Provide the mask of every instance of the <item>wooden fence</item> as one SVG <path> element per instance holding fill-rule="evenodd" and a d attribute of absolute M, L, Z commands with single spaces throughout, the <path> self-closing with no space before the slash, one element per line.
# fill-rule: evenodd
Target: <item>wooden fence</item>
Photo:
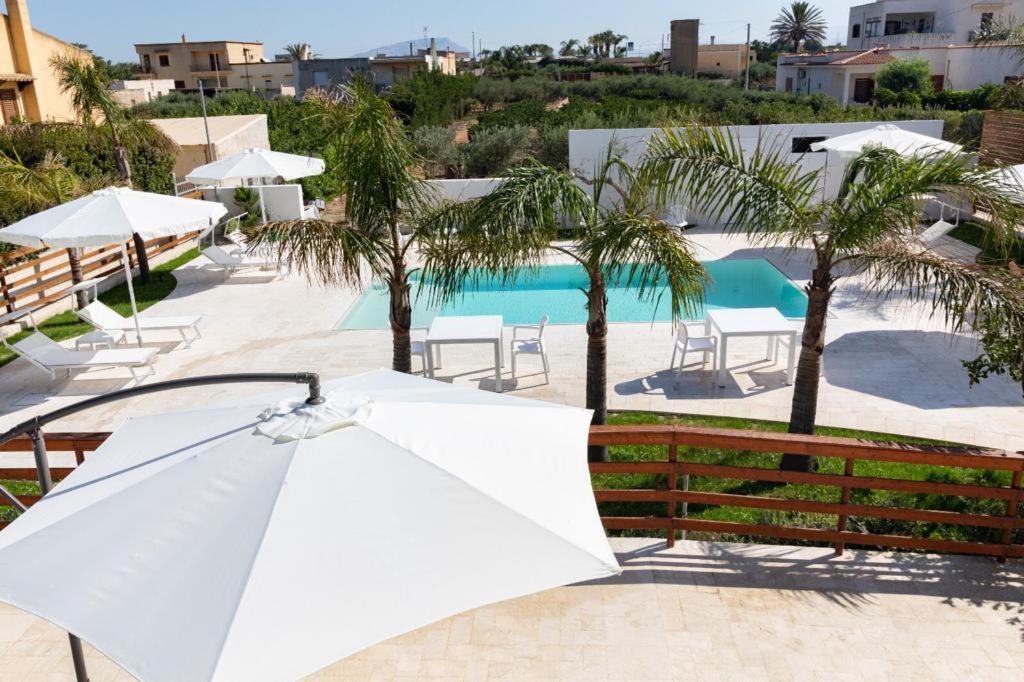
<path fill-rule="evenodd" d="M 833 546 L 839 554 L 848 545 L 908 549 L 989 556 L 1001 560 L 1024 557 L 1024 544 L 1014 542 L 1014 530 L 1024 528 L 1021 512 L 1024 454 L 992 450 L 918 446 L 847 439 L 736 430 L 653 425 L 592 427 L 590 442 L 595 445 L 644 445 L 664 448 L 664 458 L 658 461 L 591 463 L 591 474 L 643 474 L 664 476 L 665 486 L 660 489 L 597 489 L 594 496 L 599 503 L 618 502 L 664 503 L 664 513 L 656 516 L 606 516 L 601 519 L 607 530 L 664 533 L 670 547 L 680 531 L 811 542 Z M 776 453 L 781 452 L 839 459 L 844 462 L 844 474 L 786 472 L 773 469 L 685 461 L 685 447 Z M 989 543 L 863 533 L 847 530 L 850 517 L 878 518 L 953 526 L 971 526 L 998 530 L 999 541 Z M 915 463 L 945 469 L 963 469 L 1008 473 L 1009 485 L 978 485 L 855 475 L 857 462 Z M 701 477 L 834 487 L 840 502 L 776 498 L 742 494 L 690 491 L 679 482 Z M 1002 515 L 850 503 L 852 490 L 885 490 L 932 496 L 989 499 L 1004 503 Z M 744 523 L 694 518 L 686 515 L 687 504 L 834 515 L 834 529 Z M 100 433 L 52 434 L 45 437 L 50 452 L 74 452 L 79 463 L 110 434 Z M 0 480 L 35 481 L 35 468 L 0 468 Z M 0 452 L 31 452 L 31 443 L 25 437 L 0 446 Z M 71 468 L 53 468 L 52 475 L 55 481 L 71 473 Z M 38 495 L 19 495 L 23 503 L 30 505 L 38 499 Z"/>
<path fill-rule="evenodd" d="M 73 285 L 67 249 L 44 251 L 22 248 L 3 254 L 0 258 L 0 301 L 8 314 L 23 309 L 37 309 L 54 302 L 68 295 L 68 291 Z M 82 250 L 79 257 L 84 279 L 102 278 L 122 270 L 120 245 L 111 245 L 100 248 Z M 146 242 L 146 251 L 150 259 L 195 237 L 197 232 L 177 237 L 163 237 Z M 133 243 L 128 241 L 128 258 L 133 267 L 137 259 Z"/>

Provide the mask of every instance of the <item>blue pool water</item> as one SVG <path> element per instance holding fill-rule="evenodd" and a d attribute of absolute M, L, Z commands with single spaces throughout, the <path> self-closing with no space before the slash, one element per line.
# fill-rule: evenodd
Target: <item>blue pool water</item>
<path fill-rule="evenodd" d="M 436 315 L 503 315 L 506 324 L 533 324 L 544 314 L 550 315 L 552 324 L 583 324 L 587 320 L 586 299 L 581 289 L 587 288 L 588 281 L 582 268 L 577 265 L 556 265 L 522 270 L 513 285 L 505 286 L 497 279 L 488 278 L 441 307 L 429 303 L 429 291 L 420 292 L 418 275 L 413 273 L 413 327 L 428 326 Z M 807 301 L 804 292 L 765 259 L 712 260 L 703 263 L 711 279 L 705 294 L 705 309 L 775 307 L 786 317 L 799 318 L 805 316 Z M 667 300 L 656 305 L 649 300 L 638 300 L 636 288 L 608 288 L 608 322 L 671 321 L 671 310 Z M 341 323 L 340 329 L 383 329 L 389 326 L 388 291 L 384 286 L 373 286 L 362 295 Z M 691 315 L 692 319 L 704 319 L 704 308 Z"/>

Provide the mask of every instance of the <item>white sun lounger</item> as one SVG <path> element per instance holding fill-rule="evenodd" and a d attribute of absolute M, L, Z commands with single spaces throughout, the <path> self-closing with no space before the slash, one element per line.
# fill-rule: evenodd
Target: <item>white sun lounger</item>
<path fill-rule="evenodd" d="M 235 271 L 243 269 L 258 268 L 262 269 L 273 268 L 279 272 L 281 263 L 275 259 L 267 258 L 240 257 L 229 254 L 217 246 L 212 246 L 204 249 L 201 253 L 213 263 L 215 267 L 222 269 L 226 272 L 226 277 L 230 277 Z"/>
<path fill-rule="evenodd" d="M 137 383 L 154 373 L 152 362 L 158 349 L 154 348 L 121 348 L 105 350 L 72 350 L 65 348 L 40 332 L 36 331 L 25 339 L 12 344 L 5 338 L 3 341 L 6 346 L 36 367 L 49 375 L 51 383 L 55 380 L 58 372 L 65 371 L 69 379 L 74 370 L 123 367 L 128 369 Z M 142 375 L 136 374 L 136 368 L 147 367 L 149 371 Z"/>
<path fill-rule="evenodd" d="M 98 329 L 106 331 L 123 331 L 129 334 L 136 331 L 134 319 L 124 317 L 100 301 L 94 301 L 85 307 L 77 311 L 77 315 L 82 319 Z M 139 317 L 139 326 L 142 331 L 172 330 L 178 331 L 187 348 L 201 336 L 197 325 L 203 318 L 202 314 L 197 316 L 151 317 Z M 187 329 L 192 329 L 195 334 L 190 340 L 185 333 Z"/>

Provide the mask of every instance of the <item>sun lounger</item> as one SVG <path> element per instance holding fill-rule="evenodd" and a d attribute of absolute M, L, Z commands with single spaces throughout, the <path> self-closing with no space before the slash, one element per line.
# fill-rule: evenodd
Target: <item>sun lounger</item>
<path fill-rule="evenodd" d="M 99 330 L 110 331 L 120 330 L 129 333 L 136 332 L 135 319 L 124 317 L 100 301 L 94 301 L 85 307 L 77 311 L 79 317 Z M 144 331 L 175 330 L 179 332 L 187 348 L 201 336 L 197 325 L 203 318 L 202 314 L 197 316 L 151 317 L 139 317 L 139 328 Z M 185 333 L 189 328 L 195 332 L 190 340 Z"/>
<path fill-rule="evenodd" d="M 68 350 L 40 332 L 36 331 L 26 338 L 13 344 L 4 339 L 5 345 L 34 366 L 48 374 L 51 382 L 55 381 L 58 372 L 65 371 L 69 378 L 74 370 L 121 367 L 127 368 L 137 383 L 154 373 L 152 362 L 157 352 L 157 348 L 121 348 L 105 350 Z M 146 367 L 150 370 L 141 376 L 136 373 L 136 368 Z"/>
<path fill-rule="evenodd" d="M 265 269 L 272 268 L 280 270 L 280 262 L 271 258 L 247 257 L 240 257 L 229 254 L 219 247 L 212 246 L 203 249 L 202 254 L 212 262 L 215 267 L 223 269 L 229 278 L 236 270 L 255 268 Z"/>

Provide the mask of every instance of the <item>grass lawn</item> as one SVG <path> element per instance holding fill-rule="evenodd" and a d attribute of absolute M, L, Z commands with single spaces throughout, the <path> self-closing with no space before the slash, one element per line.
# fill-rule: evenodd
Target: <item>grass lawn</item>
<path fill-rule="evenodd" d="M 895 463 L 857 462 L 855 475 L 927 481 L 984 485 L 1009 485 L 1010 473 Z M 1001 515 L 1005 513 L 1005 501 L 904 493 L 892 491 L 852 490 L 851 503 Z M 853 531 L 953 540 L 999 542 L 1001 530 L 850 516 L 848 528 Z M 766 482 L 691 477 L 690 490 L 840 503 L 840 489 L 831 486 L 779 485 Z M 834 515 L 783 512 L 757 509 L 690 504 L 689 513 L 692 518 L 773 525 L 789 525 L 833 530 L 837 521 Z M 787 424 L 736 418 L 693 416 L 667 416 L 635 412 L 610 415 L 609 424 L 671 424 L 784 432 Z M 702 448 L 679 448 L 680 461 L 751 467 L 777 468 L 782 454 Z M 661 475 L 594 475 L 595 489 L 663 489 L 667 487 L 666 477 Z M 665 516 L 665 503 L 610 502 L 600 504 L 602 516 Z M 665 446 L 617 446 L 609 448 L 612 461 L 665 461 Z M 820 427 L 817 432 L 822 435 L 917 444 L 950 444 L 922 439 L 834 428 Z M 793 541 L 690 533 L 688 538 L 797 544 Z M 821 473 L 843 474 L 844 461 L 837 458 L 819 458 Z M 622 534 L 650 535 L 653 531 L 627 531 Z"/>
<path fill-rule="evenodd" d="M 980 260 L 983 262 L 1004 264 L 1011 259 L 1020 264 L 1024 265 L 1024 243 L 1018 242 L 1006 253 L 996 248 L 986 238 L 986 232 L 984 227 L 974 222 L 965 222 L 948 233 L 954 238 L 981 249 Z"/>
<path fill-rule="evenodd" d="M 192 249 L 168 261 L 152 268 L 150 282 L 146 285 L 142 285 L 137 277 L 133 279 L 137 305 L 140 312 L 167 297 L 177 287 L 177 281 L 173 274 L 174 270 L 197 257 L 199 253 L 199 249 Z M 73 311 L 65 311 L 37 323 L 40 331 L 57 342 L 80 336 L 93 328 L 78 318 Z M 126 317 L 131 315 L 131 308 L 127 285 L 121 284 L 99 295 L 99 299 L 118 312 Z M 5 346 L 0 346 L 0 368 L 18 357 Z M 13 343 L 29 335 L 33 330 L 29 329 L 12 335 L 9 340 Z"/>

